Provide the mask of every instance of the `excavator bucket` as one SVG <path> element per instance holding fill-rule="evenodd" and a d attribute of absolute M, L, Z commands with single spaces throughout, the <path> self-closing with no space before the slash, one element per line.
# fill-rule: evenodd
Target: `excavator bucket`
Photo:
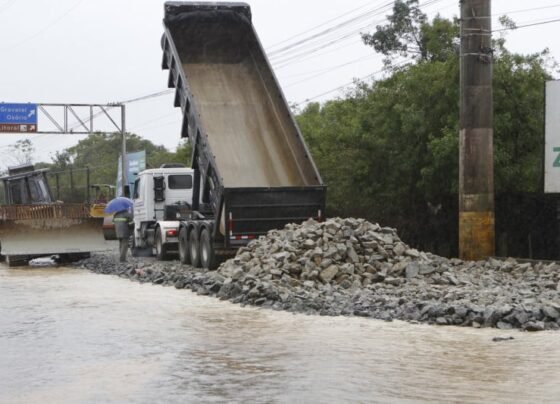
<path fill-rule="evenodd" d="M 92 252 L 106 250 L 110 248 L 103 236 L 103 218 L 91 217 L 91 207 L 86 204 L 45 204 L 43 205 L 22 205 L 0 206 L 0 254 L 6 257 L 8 264 L 15 265 L 25 263 L 30 259 L 42 256 L 57 255 L 69 260 L 78 259 L 88 255 Z"/>

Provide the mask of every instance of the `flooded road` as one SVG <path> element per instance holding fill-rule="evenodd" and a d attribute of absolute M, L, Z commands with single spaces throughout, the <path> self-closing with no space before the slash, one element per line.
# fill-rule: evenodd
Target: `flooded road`
<path fill-rule="evenodd" d="M 0 264 L 0 403 L 79 402 L 91 403 L 106 402 L 384 402 L 450 401 L 473 402 L 557 402 L 560 398 L 560 332 L 524 333 L 517 331 L 482 330 L 382 322 L 368 319 L 307 316 L 241 307 L 212 298 L 197 296 L 185 290 L 135 283 L 115 277 L 98 275 L 79 270 L 50 268 L 10 270 Z M 491 342 L 494 336 L 514 336 L 513 341 Z"/>

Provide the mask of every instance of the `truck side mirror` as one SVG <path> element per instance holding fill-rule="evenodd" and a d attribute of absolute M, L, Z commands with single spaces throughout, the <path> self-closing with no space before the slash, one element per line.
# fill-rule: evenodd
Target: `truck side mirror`
<path fill-rule="evenodd" d="M 157 202 L 163 202 L 165 199 L 165 177 L 161 176 L 158 176 L 153 178 L 154 182 L 154 201 Z"/>

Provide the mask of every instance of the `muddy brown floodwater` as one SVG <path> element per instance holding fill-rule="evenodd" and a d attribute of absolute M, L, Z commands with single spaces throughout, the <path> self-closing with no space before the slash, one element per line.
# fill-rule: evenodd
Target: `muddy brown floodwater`
<path fill-rule="evenodd" d="M 122 279 L 68 268 L 10 269 L 0 265 L 0 403 L 81 402 L 270 402 L 450 402 L 557 402 L 560 398 L 560 332 L 527 333 L 486 329 L 440 327 L 354 318 L 307 316 L 242 307 L 182 290 L 132 282 Z M 492 342 L 495 336 L 514 336 L 512 341 Z"/>

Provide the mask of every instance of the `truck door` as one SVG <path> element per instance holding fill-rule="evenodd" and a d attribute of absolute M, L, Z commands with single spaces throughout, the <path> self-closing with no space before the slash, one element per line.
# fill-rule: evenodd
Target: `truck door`
<path fill-rule="evenodd" d="M 145 196 L 144 190 L 145 186 L 145 177 L 141 176 L 135 180 L 134 187 L 133 201 L 134 203 L 134 221 L 138 224 L 147 220 L 146 216 Z"/>

